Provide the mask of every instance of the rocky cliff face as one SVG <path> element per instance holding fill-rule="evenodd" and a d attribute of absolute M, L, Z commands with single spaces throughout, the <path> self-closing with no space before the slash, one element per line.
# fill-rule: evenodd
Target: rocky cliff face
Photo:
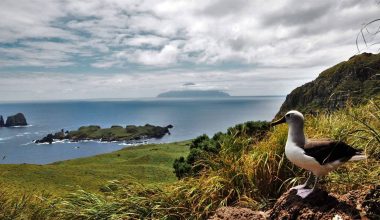
<path fill-rule="evenodd" d="M 8 116 L 5 124 L 5 127 L 19 126 L 23 126 L 27 125 L 27 122 L 25 116 L 21 113 L 17 113 L 17 114 L 12 116 Z"/>
<path fill-rule="evenodd" d="M 352 57 L 347 61 L 342 62 L 324 71 L 313 81 L 305 84 L 293 90 L 286 98 L 277 115 L 278 116 L 283 114 L 290 110 L 295 109 L 305 113 L 315 113 L 319 111 L 332 111 L 345 105 L 346 101 L 350 99 L 354 104 L 358 103 L 362 103 L 374 96 L 380 94 L 380 54 L 363 53 Z"/>

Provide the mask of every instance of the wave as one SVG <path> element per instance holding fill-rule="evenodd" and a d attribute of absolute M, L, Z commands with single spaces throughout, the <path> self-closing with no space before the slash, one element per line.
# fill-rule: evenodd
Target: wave
<path fill-rule="evenodd" d="M 20 128 L 31 127 L 34 125 L 26 125 L 22 126 L 13 126 L 10 128 Z"/>
<path fill-rule="evenodd" d="M 130 143 L 121 143 L 117 145 L 121 146 L 134 146 L 134 144 Z"/>
<path fill-rule="evenodd" d="M 0 138 L 0 141 L 9 140 L 15 137 L 16 136 L 10 136 L 8 137 L 4 137 Z"/>
<path fill-rule="evenodd" d="M 41 145 L 49 145 L 51 143 L 36 143 L 34 144 Z"/>
<path fill-rule="evenodd" d="M 123 142 L 117 145 L 122 146 L 135 146 L 148 144 L 150 143 L 146 140 L 142 141 L 137 141 L 127 142 Z"/>

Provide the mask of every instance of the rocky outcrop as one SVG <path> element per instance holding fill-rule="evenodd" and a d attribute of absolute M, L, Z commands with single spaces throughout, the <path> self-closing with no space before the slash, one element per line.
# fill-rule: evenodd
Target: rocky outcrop
<path fill-rule="evenodd" d="M 324 71 L 313 81 L 305 84 L 295 89 L 287 96 L 278 113 L 277 116 L 282 115 L 288 111 L 294 109 L 296 109 L 305 113 L 316 113 L 319 111 L 332 111 L 344 106 L 349 99 L 354 104 L 362 103 L 375 96 L 380 94 L 380 54 L 363 53 L 352 57 L 347 61 L 338 64 Z"/>
<path fill-rule="evenodd" d="M 48 134 L 48 135 L 42 138 L 43 139 L 36 140 L 33 142 L 38 143 L 45 143 L 52 144 L 54 140 L 54 138 L 53 134 Z"/>
<path fill-rule="evenodd" d="M 4 120 L 2 115 L 0 115 L 0 127 L 5 127 L 5 125 Z"/>
<path fill-rule="evenodd" d="M 5 127 L 20 126 L 26 126 L 27 124 L 27 122 L 25 116 L 21 113 L 17 113 L 17 114 L 12 116 L 8 116 L 5 124 Z"/>
<path fill-rule="evenodd" d="M 304 199 L 296 195 L 296 190 L 289 191 L 281 196 L 277 201 L 274 206 L 269 212 L 269 219 L 319 219 L 323 220 L 332 219 L 380 219 L 380 186 L 376 187 L 364 187 L 363 189 L 352 191 L 344 195 L 338 195 L 330 193 L 330 194 L 323 190 L 317 190 Z"/>
<path fill-rule="evenodd" d="M 148 139 L 155 138 L 161 138 L 167 134 L 171 134 L 170 133 L 169 129 L 174 127 L 171 125 L 164 127 L 147 124 L 143 126 L 127 125 L 129 126 L 123 127 L 118 125 L 114 125 L 109 128 L 102 128 L 96 125 L 84 126 L 75 131 L 65 131 L 62 129 L 61 131 L 54 134 L 49 134 L 41 139 L 33 141 L 36 143 L 53 143 L 54 140 L 67 140 L 71 141 L 94 140 L 100 140 L 105 142 L 118 141 L 132 141 Z"/>
<path fill-rule="evenodd" d="M 295 219 L 318 219 L 322 220 L 341 219 L 380 219 L 380 186 L 367 186 L 357 190 L 351 191 L 343 195 L 339 195 L 331 193 L 318 189 L 304 199 L 297 195 L 296 194 L 296 190 L 290 190 L 282 195 L 276 202 L 272 208 L 264 213 L 260 211 L 254 211 L 247 209 L 232 207 L 225 207 L 218 209 L 210 219 L 216 220 L 223 219 L 238 219 L 233 217 L 242 217 L 240 219 Z"/>

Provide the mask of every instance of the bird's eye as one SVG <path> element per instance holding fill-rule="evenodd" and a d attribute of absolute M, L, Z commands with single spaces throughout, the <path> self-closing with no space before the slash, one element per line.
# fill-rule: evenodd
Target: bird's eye
<path fill-rule="evenodd" d="M 289 113 L 285 115 L 286 118 L 290 118 L 293 114 L 294 113 Z"/>

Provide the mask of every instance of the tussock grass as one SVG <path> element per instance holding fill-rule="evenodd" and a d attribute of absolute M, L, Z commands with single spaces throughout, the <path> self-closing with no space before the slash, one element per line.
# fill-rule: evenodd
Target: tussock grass
<path fill-rule="evenodd" d="M 42 220 L 47 219 L 51 215 L 52 207 L 49 200 L 52 197 L 46 193 L 42 193 L 38 195 L 28 194 L 10 191 L 8 190 L 3 190 L 7 188 L 3 185 L 0 194 L 0 219 L 5 220 L 31 219 L 37 219 Z"/>
<path fill-rule="evenodd" d="M 210 158 L 211 164 L 209 168 L 205 170 L 199 178 L 189 178 L 177 184 L 176 188 L 172 189 L 174 196 L 179 197 L 179 207 L 191 207 L 188 214 L 197 218 L 204 218 L 219 206 L 236 205 L 257 209 L 267 207 L 287 189 L 305 180 L 304 171 L 296 167 L 287 160 L 284 154 L 284 148 L 287 136 L 287 125 L 282 125 L 267 133 L 265 138 L 259 142 L 251 141 L 252 137 L 238 136 L 223 140 L 220 144 L 221 150 L 217 157 Z M 374 99 L 367 104 L 359 107 L 351 106 L 330 114 L 306 115 L 306 122 L 305 129 L 309 138 L 329 138 L 344 141 L 366 152 L 368 159 L 363 161 L 348 163 L 326 177 L 325 181 L 322 181 L 322 186 L 332 192 L 341 193 L 358 188 L 363 185 L 380 184 L 380 165 L 379 158 L 380 144 L 379 139 L 380 117 L 379 99 Z"/>

